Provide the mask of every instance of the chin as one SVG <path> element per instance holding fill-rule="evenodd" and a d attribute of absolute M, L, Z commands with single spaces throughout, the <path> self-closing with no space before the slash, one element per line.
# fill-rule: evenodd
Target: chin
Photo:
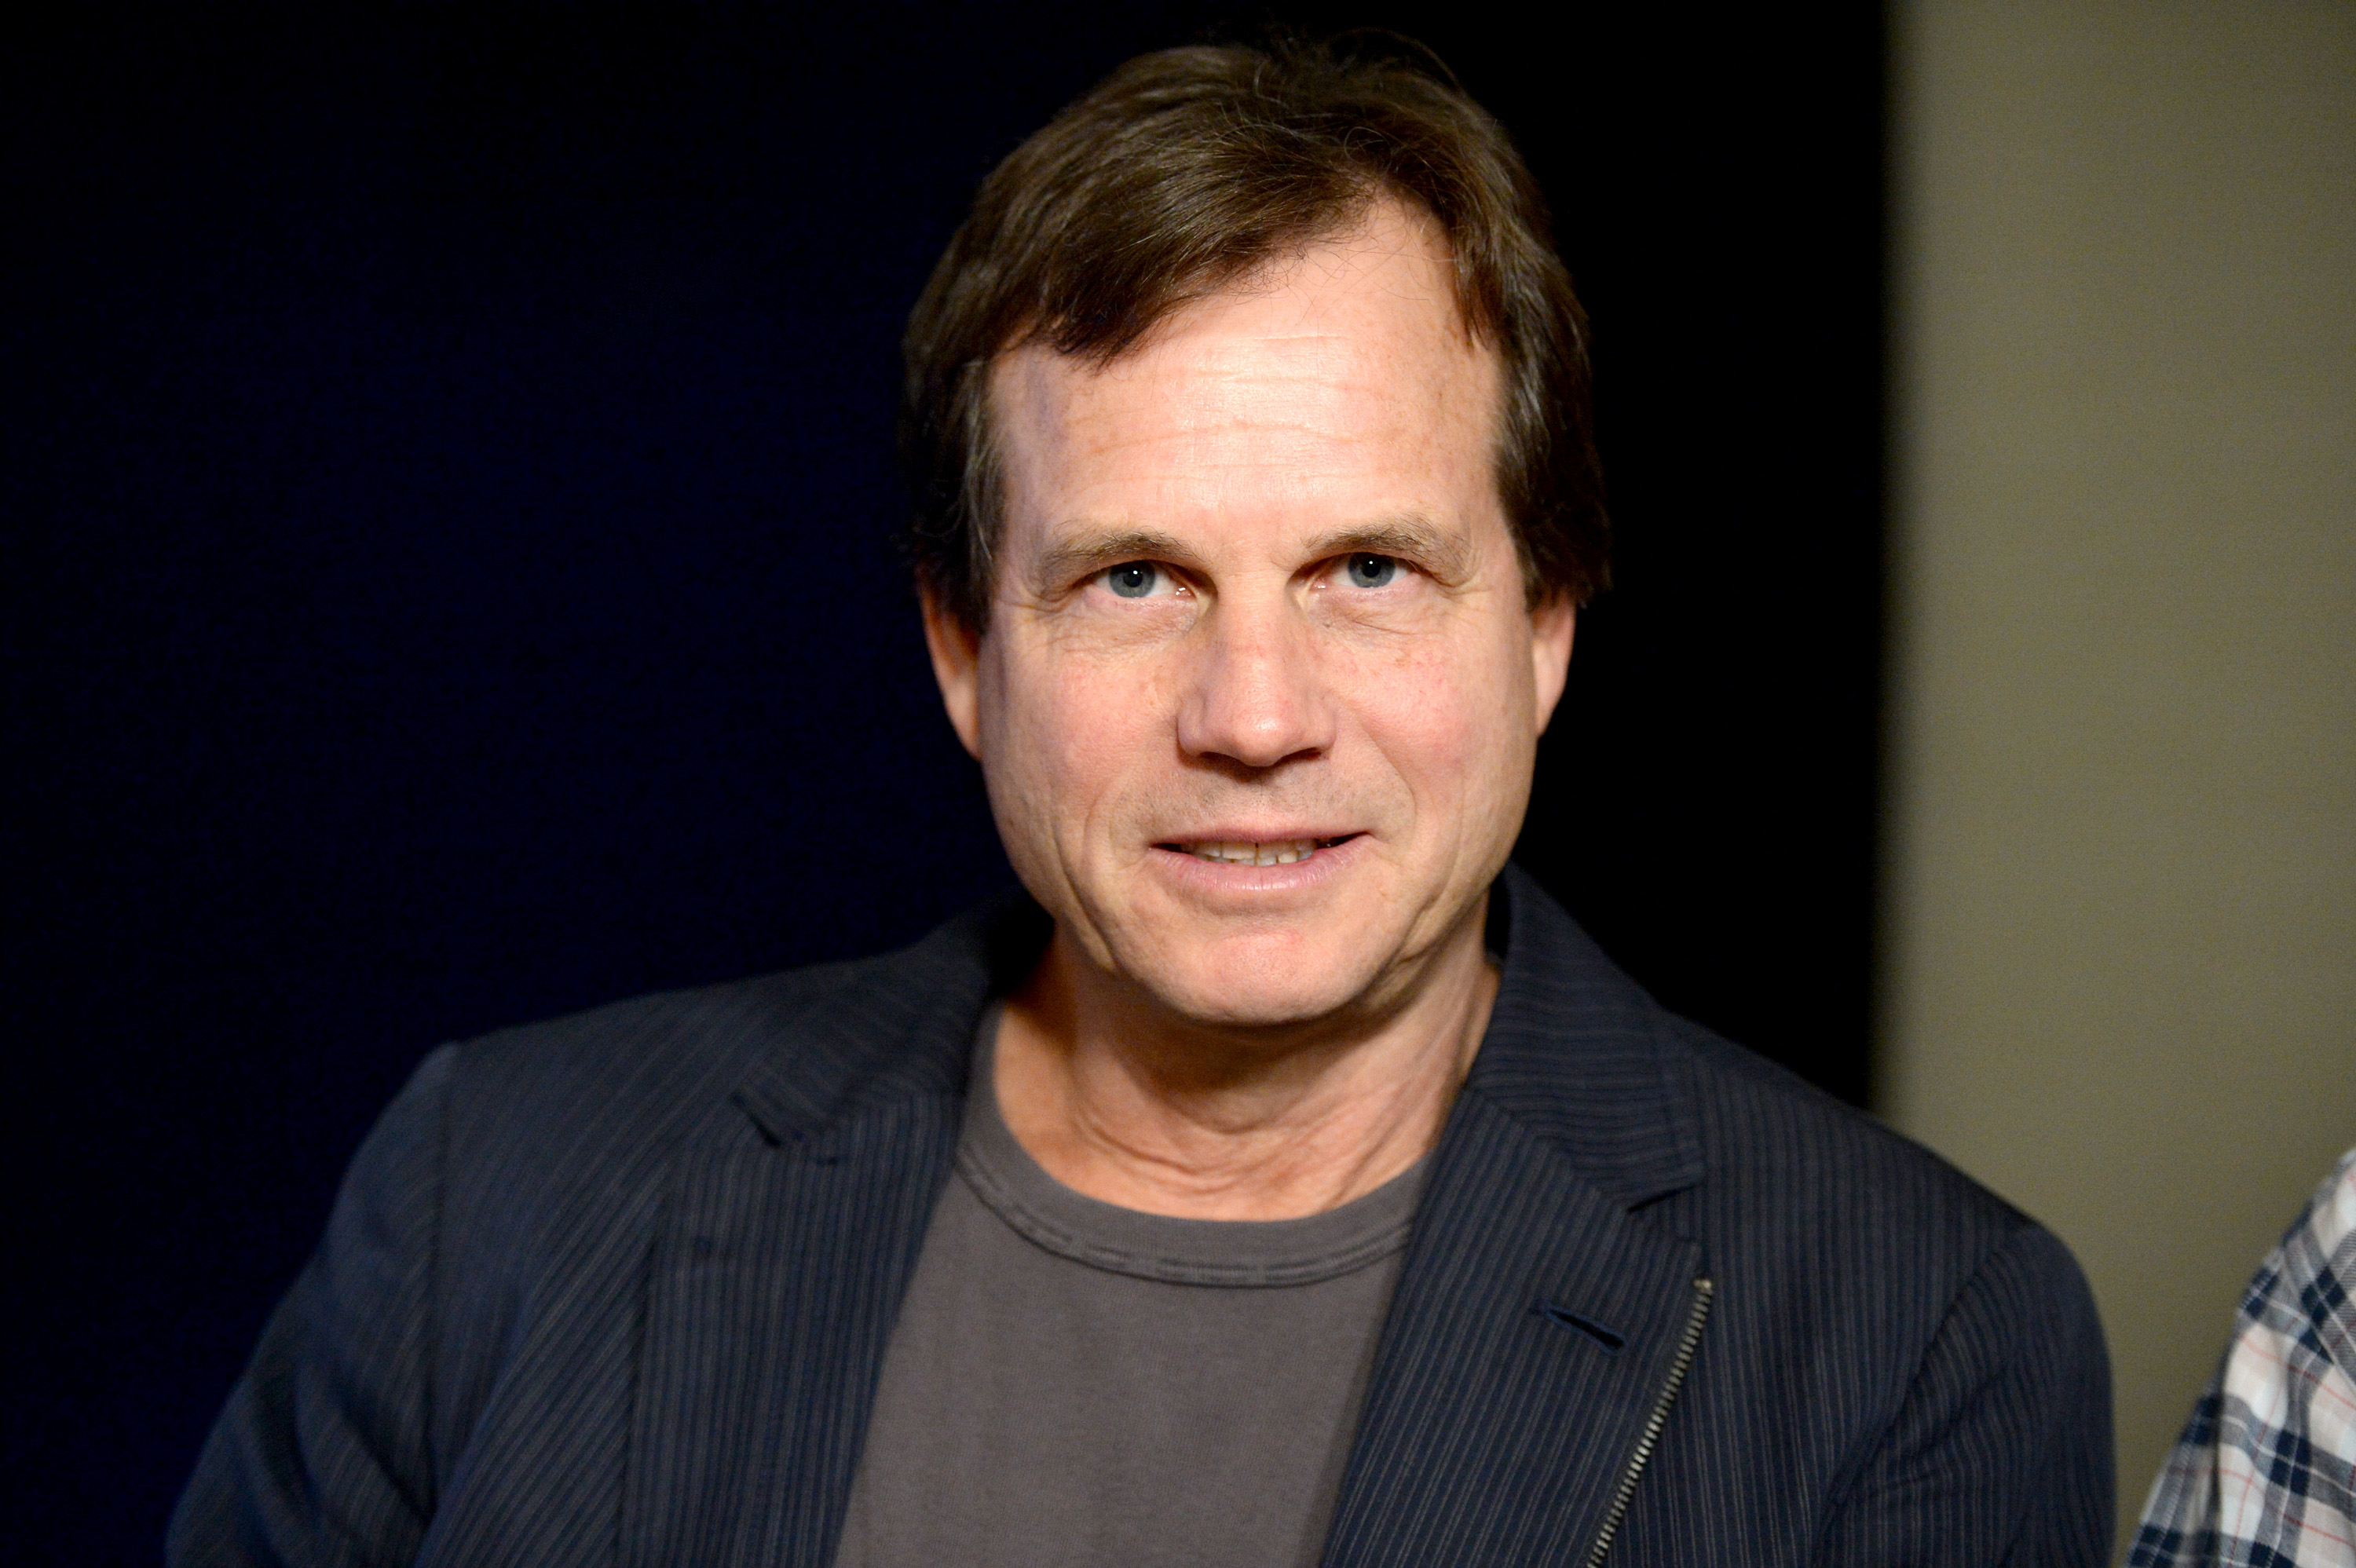
<path fill-rule="evenodd" d="M 1352 999 L 1327 994 L 1273 989 L 1251 995 L 1213 994 L 1198 990 L 1162 995 L 1162 999 L 1173 1011 L 1198 1024 L 1230 1029 L 1280 1029 L 1312 1024 L 1337 1012 Z"/>
<path fill-rule="evenodd" d="M 1162 953 L 1159 962 L 1132 970 L 1132 977 L 1173 1012 L 1199 1022 L 1227 1028 L 1281 1028 L 1312 1023 L 1347 1008 L 1364 995 L 1380 966 L 1361 954 L 1303 951 L 1298 942 L 1207 944 L 1191 953 Z"/>

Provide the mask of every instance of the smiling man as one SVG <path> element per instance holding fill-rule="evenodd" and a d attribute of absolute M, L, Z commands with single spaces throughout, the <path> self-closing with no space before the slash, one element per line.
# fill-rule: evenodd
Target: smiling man
<path fill-rule="evenodd" d="M 1928 1155 L 1650 1002 L 1507 859 L 1604 547 L 1580 316 L 1530 180 L 1494 122 L 1421 66 L 1321 48 L 1179 50 L 1134 60 L 1023 145 L 987 181 L 910 323 L 906 421 L 926 630 L 949 720 L 978 762 L 1025 898 L 974 913 L 903 955 L 634 1003 L 435 1052 L 369 1138 L 323 1243 L 223 1414 L 174 1524 L 180 1563 L 2096 1563 L 2110 1548 L 2107 1374 L 2092 1303 L 2057 1242 Z"/>
<path fill-rule="evenodd" d="M 1333 1207 L 1399 1174 L 1430 1147 L 1485 1022 L 1496 980 L 1484 957 L 1483 907 L 1524 816 L 1537 741 L 1563 687 L 1575 611 L 1565 592 L 1528 593 L 1493 469 L 1501 367 L 1458 315 L 1446 242 L 1427 216 L 1379 198 L 1231 288 L 1177 310 L 1122 356 L 1099 366 L 1034 344 L 1004 354 L 991 374 L 1004 501 L 985 635 L 936 596 L 928 619 L 936 665 L 957 731 L 982 762 L 1002 836 L 1023 882 L 1055 918 L 1048 952 L 1007 1009 L 996 1043 L 1001 1102 L 1019 1138 L 1068 1187 L 1138 1209 L 1209 1218 L 1283 1220 Z"/>

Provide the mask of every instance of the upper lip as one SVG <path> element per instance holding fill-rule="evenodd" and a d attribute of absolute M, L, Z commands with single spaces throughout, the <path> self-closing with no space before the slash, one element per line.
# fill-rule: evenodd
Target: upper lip
<path fill-rule="evenodd" d="M 1157 836 L 1153 843 L 1182 846 L 1219 843 L 1287 843 L 1310 840 L 1322 844 L 1355 835 L 1362 830 L 1325 827 L 1226 827 Z"/>

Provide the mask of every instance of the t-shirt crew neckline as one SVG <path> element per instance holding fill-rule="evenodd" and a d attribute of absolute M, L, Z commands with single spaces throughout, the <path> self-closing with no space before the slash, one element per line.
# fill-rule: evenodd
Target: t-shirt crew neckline
<path fill-rule="evenodd" d="M 1202 1220 L 1147 1213 L 1087 1197 L 1057 1181 L 1023 1148 L 1003 1119 L 994 1088 L 994 1051 L 1001 1009 L 993 1005 L 978 1029 L 967 1115 L 957 1157 L 957 1172 L 980 1201 L 1020 1236 L 1051 1253 L 1108 1272 L 1172 1284 L 1224 1287 L 1276 1287 L 1313 1284 L 1347 1274 L 1404 1251 L 1430 1160 L 1429 1156 L 1372 1192 L 1318 1215 L 1275 1221 Z"/>

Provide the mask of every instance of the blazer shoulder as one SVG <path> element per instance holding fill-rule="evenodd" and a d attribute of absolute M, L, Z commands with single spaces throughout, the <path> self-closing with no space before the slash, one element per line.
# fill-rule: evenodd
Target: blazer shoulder
<path fill-rule="evenodd" d="M 2037 1222 L 1930 1149 L 1772 1061 L 1692 1022 L 1663 1012 L 1657 1016 L 1665 1052 L 1690 1084 L 1708 1177 L 1719 1205 L 1779 1216 L 1794 1231 L 1835 1224 L 1858 1241 L 1941 1255 L 1968 1268 Z"/>
<path fill-rule="evenodd" d="M 797 1019 L 889 961 L 872 958 L 796 968 L 729 981 L 635 996 L 550 1019 L 499 1029 L 455 1044 L 455 1066 L 479 1095 L 530 1097 L 584 1076 L 609 1083 L 658 1061 L 677 1068 L 742 1066 L 792 1034 Z"/>
<path fill-rule="evenodd" d="M 1496 1102 L 1559 1150 L 1595 1188 L 1652 1215 L 1651 1223 L 1692 1227 L 1716 1253 L 1735 1246 L 1797 1268 L 1813 1247 L 1851 1252 L 1854 1263 L 1884 1247 L 1914 1249 L 1969 1265 L 2029 1221 L 1935 1155 L 1753 1052 L 1665 1009 L 1602 951 L 1532 878 L 1510 867 L 1500 883 L 1506 936 L 1503 982 L 1467 1091 Z"/>
<path fill-rule="evenodd" d="M 1888 1431 L 1910 1402 L 1936 1397 L 1951 1382 L 1966 1387 L 2017 1358 L 2056 1357 L 2053 1386 L 2096 1391 L 2105 1385 L 2099 1317 L 2082 1270 L 2059 1238 L 1939 1156 L 1785 1070 L 1691 1023 L 1663 1019 L 1664 1055 L 1679 1062 L 1690 1084 L 1704 1174 L 1691 1188 L 1661 1204 L 1657 1221 L 1701 1242 L 1719 1285 L 1724 1340 L 1757 1365 L 1774 1368 L 1778 1397 L 1845 1413 L 1841 1429 L 1862 1435 Z"/>
<path fill-rule="evenodd" d="M 645 995 L 456 1042 L 433 1052 L 409 1095 L 409 1116 L 434 1115 L 442 1178 L 454 1202 L 523 1221 L 552 1200 L 613 1198 L 648 1180 L 679 1149 L 750 1142 L 758 1131 L 734 1099 L 740 1085 L 759 1072 L 792 1073 L 812 1056 L 813 1023 L 839 998 L 894 985 L 893 955 L 784 971 L 734 981 Z"/>
<path fill-rule="evenodd" d="M 583 1220 L 582 1203 L 607 1206 L 645 1194 L 676 1157 L 690 1150 L 718 1156 L 810 1135 L 835 1117 L 912 1093 L 960 1090 L 973 1020 L 1006 955 L 1036 949 L 1039 918 L 1026 901 L 1004 897 L 967 912 L 910 945 L 884 955 L 641 997 L 484 1035 L 437 1051 L 395 1112 L 412 1136 L 432 1136 L 446 1195 L 462 1210 L 501 1217 L 501 1226 Z"/>

